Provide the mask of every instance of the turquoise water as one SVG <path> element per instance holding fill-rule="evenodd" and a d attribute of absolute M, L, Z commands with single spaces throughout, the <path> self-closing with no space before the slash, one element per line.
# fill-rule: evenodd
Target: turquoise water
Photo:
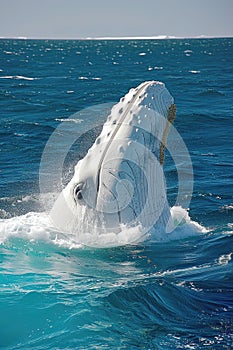
<path fill-rule="evenodd" d="M 1 174 L 0 192 L 0 347 L 4 349 L 228 349 L 233 348 L 233 273 L 232 264 L 233 242 L 232 238 L 233 226 L 232 160 L 233 140 L 232 77 L 233 39 L 220 39 L 120 41 L 96 41 L 0 40 L 0 90 L 1 94 L 0 145 Z M 187 223 L 170 239 L 109 248 L 89 248 L 50 227 L 46 211 L 53 201 L 53 188 L 40 195 L 39 174 L 42 153 L 48 139 L 60 124 L 67 118 L 69 127 L 77 129 L 77 143 L 71 149 L 65 161 L 63 185 L 72 175 L 73 165 L 82 157 L 95 139 L 105 119 L 105 115 L 94 114 L 81 116 L 83 109 L 94 105 L 117 102 L 130 88 L 152 79 L 163 81 L 175 99 L 177 110 L 176 128 L 185 142 L 191 156 L 194 174 L 194 187 Z M 175 203 L 178 188 L 176 168 L 167 153 L 165 167 L 168 199 L 171 206 Z M 74 120 L 73 114 L 78 112 L 81 121 Z M 202 225 L 198 232 L 192 233 L 197 224 Z M 53 185 L 60 191 L 58 184 Z"/>

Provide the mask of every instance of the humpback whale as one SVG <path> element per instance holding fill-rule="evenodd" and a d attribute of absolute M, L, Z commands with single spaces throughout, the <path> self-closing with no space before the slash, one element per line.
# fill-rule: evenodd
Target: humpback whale
<path fill-rule="evenodd" d="M 53 222 L 62 232 L 74 233 L 82 231 L 83 235 L 97 229 L 101 233 L 109 232 L 120 233 L 123 226 L 132 227 L 141 225 L 144 233 L 152 228 L 156 229 L 165 230 L 171 215 L 166 195 L 166 187 L 163 170 L 164 151 L 170 123 L 174 120 L 176 111 L 173 98 L 162 82 L 156 81 L 147 81 L 132 89 L 113 107 L 103 127 L 102 131 L 84 158 L 79 161 L 75 167 L 74 176 L 56 200 L 50 213 Z"/>

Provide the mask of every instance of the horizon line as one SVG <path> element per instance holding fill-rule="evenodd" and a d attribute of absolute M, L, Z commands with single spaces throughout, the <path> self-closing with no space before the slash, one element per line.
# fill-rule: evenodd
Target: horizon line
<path fill-rule="evenodd" d="M 0 36 L 0 39 L 4 39 L 25 40 L 156 40 L 177 39 L 204 39 L 225 38 L 233 38 L 233 34 L 232 36 L 228 35 L 218 35 L 220 36 L 212 35 L 208 35 L 186 36 L 182 36 L 162 35 L 158 35 L 156 36 L 110 36 L 90 37 L 92 36 L 84 37 L 79 37 L 75 38 L 69 37 L 65 38 L 53 37 L 40 37 L 12 36 Z"/>

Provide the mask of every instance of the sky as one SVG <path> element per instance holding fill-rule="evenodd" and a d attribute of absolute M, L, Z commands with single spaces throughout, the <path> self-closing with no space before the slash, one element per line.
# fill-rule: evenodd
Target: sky
<path fill-rule="evenodd" d="M 229 36 L 233 37 L 233 0 L 81 0 L 0 0 L 0 37 L 54 38 L 59 39 L 71 38 L 102 37 L 126 37 L 157 36 L 164 35 L 181 37 L 210 36 L 222 37 Z"/>

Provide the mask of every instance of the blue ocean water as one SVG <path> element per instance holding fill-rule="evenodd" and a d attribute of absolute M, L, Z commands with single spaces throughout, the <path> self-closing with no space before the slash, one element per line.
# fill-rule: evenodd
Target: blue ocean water
<path fill-rule="evenodd" d="M 233 188 L 232 184 L 233 118 L 233 67 L 233 38 L 208 39 L 76 41 L 30 40 L 0 40 L 0 114 L 0 176 L 0 347 L 4 349 L 227 349 L 233 349 Z M 78 159 L 84 155 L 101 129 L 105 117 L 97 113 L 85 115 L 77 121 L 73 116 L 94 105 L 117 101 L 131 88 L 147 80 L 159 80 L 164 82 L 175 99 L 177 110 L 176 128 L 185 142 L 191 156 L 194 174 L 194 189 L 189 210 L 190 218 L 207 229 L 196 235 L 189 235 L 189 226 L 179 239 L 144 243 L 101 249 L 82 246 L 64 236 L 56 236 L 48 227 L 44 204 L 53 201 L 51 192 L 40 194 L 39 179 L 41 158 L 48 139 L 61 123 L 67 119 L 69 126 L 80 129 L 79 144 L 72 148 L 64 166 L 64 183 L 71 176 L 72 168 Z M 165 167 L 168 198 L 172 207 L 177 195 L 177 176 L 175 166 L 167 153 Z M 90 130 L 83 135 L 83 130 Z"/>

